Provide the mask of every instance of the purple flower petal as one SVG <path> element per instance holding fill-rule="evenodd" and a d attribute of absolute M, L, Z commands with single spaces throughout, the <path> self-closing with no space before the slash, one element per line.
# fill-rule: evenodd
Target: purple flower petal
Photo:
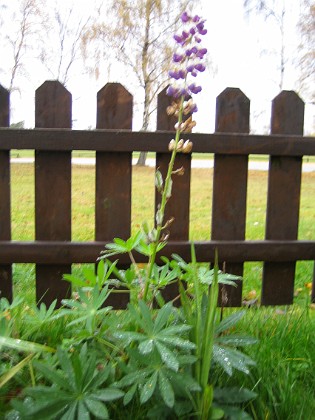
<path fill-rule="evenodd" d="M 200 72 L 203 72 L 205 70 L 205 66 L 203 64 L 199 63 L 195 65 L 195 69 Z"/>
<path fill-rule="evenodd" d="M 181 19 L 183 23 L 188 23 L 186 22 L 190 21 L 191 18 L 189 16 L 187 12 L 183 12 L 182 16 L 181 14 Z"/>
<path fill-rule="evenodd" d="M 173 57 L 173 61 L 176 63 L 181 62 L 183 59 L 183 55 L 175 53 L 174 53 Z"/>

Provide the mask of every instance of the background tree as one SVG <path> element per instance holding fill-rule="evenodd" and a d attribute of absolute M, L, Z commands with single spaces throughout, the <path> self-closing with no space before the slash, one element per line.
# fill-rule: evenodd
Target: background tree
<path fill-rule="evenodd" d="M 285 1 L 281 0 L 243 0 L 244 10 L 245 8 L 245 13 L 249 16 L 254 13 L 263 16 L 267 20 L 273 20 L 279 30 L 279 47 L 276 52 L 277 56 L 279 56 L 279 66 L 278 64 L 279 72 L 278 85 L 280 91 L 283 90 L 285 71 L 288 60 L 286 52 L 286 39 L 285 35 L 286 27 L 286 10 Z"/>
<path fill-rule="evenodd" d="M 10 8 L 11 4 L 2 4 L 3 17 L 2 18 L 2 29 L 5 24 L 10 26 L 10 31 L 4 30 L 1 31 L 2 35 L 0 46 L 3 51 L 0 55 L 7 57 L 6 62 L 9 68 L 5 69 L 8 79 L 8 83 L 7 90 L 12 91 L 19 88 L 15 84 L 16 80 L 19 75 L 26 75 L 25 64 L 29 52 L 40 38 L 45 19 L 43 17 L 43 5 L 40 0 L 23 0 L 18 3 L 18 9 L 14 10 Z"/>
<path fill-rule="evenodd" d="M 301 90 L 306 98 L 315 105 L 315 93 L 314 89 L 315 81 L 315 0 L 304 0 L 302 7 L 302 12 L 300 17 L 298 26 L 301 37 L 301 41 L 299 47 L 299 57 L 298 64 L 301 74 L 300 76 Z"/>
<path fill-rule="evenodd" d="M 76 62 L 82 58 L 81 49 L 81 40 L 86 30 L 87 25 L 91 23 L 92 17 L 86 9 L 82 9 L 75 7 L 75 3 L 68 3 L 64 4 L 60 2 L 55 2 L 54 6 L 47 13 L 47 26 L 46 41 L 40 52 L 40 60 L 54 79 L 59 80 L 62 84 L 66 85 L 69 79 L 70 70 Z"/>
<path fill-rule="evenodd" d="M 86 33 L 83 40 L 83 47 L 86 58 L 91 48 L 94 52 L 93 56 L 95 72 L 98 77 L 101 70 L 101 61 L 119 63 L 129 81 L 133 80 L 136 89 L 141 89 L 143 94 L 141 102 L 143 103 L 142 122 L 141 130 L 148 130 L 150 123 L 150 119 L 156 107 L 155 103 L 158 92 L 165 86 L 167 79 L 167 72 L 171 61 L 172 53 L 170 42 L 172 35 L 176 30 L 181 13 L 187 8 L 191 0 L 180 0 L 176 2 L 172 0 L 113 0 L 108 2 L 106 10 L 101 9 L 100 13 L 105 17 L 103 22 L 92 25 Z M 145 165 L 146 154 L 142 153 L 137 164 Z"/>

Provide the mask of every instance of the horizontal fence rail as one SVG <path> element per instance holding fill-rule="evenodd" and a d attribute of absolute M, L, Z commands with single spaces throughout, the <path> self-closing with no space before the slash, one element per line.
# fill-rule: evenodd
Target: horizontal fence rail
<path fill-rule="evenodd" d="M 95 263 L 104 246 L 115 237 L 128 238 L 131 232 L 131 202 L 132 152 L 156 152 L 156 165 L 162 173 L 166 172 L 169 157 L 168 144 L 173 135 L 174 117 L 167 116 L 165 109 L 171 102 L 163 90 L 158 97 L 157 132 L 132 132 L 132 96 L 118 83 L 108 84 L 97 93 L 96 130 L 71 130 L 71 94 L 58 82 L 45 82 L 35 93 L 35 129 L 9 129 L 9 94 L 0 84 L 0 296 L 13 300 L 13 281 L 12 266 L 16 263 L 36 263 L 36 298 L 48 304 L 57 297 L 59 303 L 71 293 L 68 283 L 61 280 L 62 274 L 71 272 L 71 263 Z M 283 91 L 272 101 L 271 135 L 249 135 L 250 102 L 238 88 L 228 88 L 217 97 L 215 134 L 199 133 L 182 134 L 193 142 L 193 152 L 214 154 L 212 218 L 204 229 L 211 231 L 211 240 L 194 242 L 198 261 L 212 263 L 216 249 L 227 272 L 242 276 L 244 262 L 253 261 L 263 262 L 262 294 L 261 303 L 265 305 L 280 305 L 293 303 L 296 260 L 315 261 L 315 240 L 297 240 L 299 218 L 302 162 L 303 156 L 315 156 L 315 138 L 303 136 L 304 102 L 292 91 Z M 11 168 L 10 153 L 12 149 L 35 150 L 35 241 L 11 241 Z M 71 240 L 71 197 L 72 181 L 71 177 L 72 151 L 87 150 L 96 151 L 95 180 L 95 242 L 75 242 Z M 185 260 L 190 261 L 189 220 L 190 208 L 191 159 L 189 155 L 178 155 L 177 163 L 186 170 L 184 176 L 174 179 L 173 195 L 168 204 L 166 218 L 174 217 L 170 241 L 161 253 L 169 258 L 174 253 L 181 255 Z M 269 160 L 265 239 L 258 241 L 245 240 L 248 162 L 249 155 L 269 155 Z M 238 280 L 238 288 L 227 288 L 228 306 L 240 306 L 242 302 L 242 282 Z M 110 302 L 119 309 L 129 301 L 117 294 Z M 119 261 L 122 266 L 130 264 L 128 258 L 123 254 Z M 139 254 L 138 263 L 145 262 L 144 257 Z M 155 195 L 155 209 L 159 202 L 159 196 Z M 311 299 L 315 300 L 314 285 Z"/>
<path fill-rule="evenodd" d="M 168 144 L 174 133 L 170 131 L 142 132 L 134 132 L 126 130 L 91 130 L 87 131 L 79 130 L 51 129 L 20 129 L 22 130 L 0 128 L 0 146 L 1 150 L 23 149 L 45 151 L 83 151 L 118 152 L 146 151 L 168 153 Z M 197 133 L 183 134 L 182 137 L 193 141 L 193 153 L 207 153 L 237 155 L 250 155 L 303 156 L 315 155 L 315 144 L 314 137 L 305 137 L 294 135 L 262 135 L 227 133 L 215 133 L 211 134 Z"/>

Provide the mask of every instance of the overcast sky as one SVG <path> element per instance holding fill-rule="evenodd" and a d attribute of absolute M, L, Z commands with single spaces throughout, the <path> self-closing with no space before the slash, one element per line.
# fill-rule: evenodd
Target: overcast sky
<path fill-rule="evenodd" d="M 194 2 L 202 6 L 202 16 L 207 19 L 206 25 L 208 32 L 204 41 L 216 69 L 215 75 L 211 69 L 204 73 L 199 79 L 204 89 L 196 98 L 198 105 L 199 111 L 196 115 L 197 125 L 196 130 L 203 132 L 212 132 L 214 128 L 215 97 L 227 87 L 238 87 L 251 99 L 251 128 L 258 133 L 268 130 L 270 118 L 271 101 L 279 92 L 279 58 L 278 54 L 280 47 L 280 32 L 274 19 L 270 18 L 267 22 L 263 19 L 252 16 L 250 20 L 244 16 L 243 0 L 202 0 Z M 72 94 L 73 100 L 73 108 L 74 128 L 82 129 L 95 126 L 96 95 L 98 90 L 109 81 L 122 82 L 133 95 L 133 87 L 126 85 L 126 77 L 116 69 L 111 74 L 111 81 L 105 73 L 96 80 L 83 73 L 79 67 L 71 77 L 67 87 Z M 12 97 L 12 122 L 24 120 L 27 127 L 34 127 L 34 91 L 45 79 L 50 78 L 49 74 L 39 67 L 33 67 L 31 71 L 32 77 L 24 81 L 21 94 L 15 93 Z M 299 9 L 299 0 L 286 0 L 286 55 L 289 59 L 286 65 L 284 84 L 284 89 L 295 90 L 297 86 L 298 76 L 293 58 L 296 54 L 296 48 L 299 40 L 296 28 Z M 310 130 L 313 122 L 314 107 L 308 106 L 307 111 L 305 129 L 306 133 Z M 75 5 L 82 10 L 90 0 L 76 0 Z M 138 130 L 141 124 L 139 115 L 137 113 L 133 128 Z M 73 0 L 61 0 L 64 6 Z M 0 73 L 0 83 L 6 87 L 1 78 Z M 200 7 L 195 11 L 200 14 Z"/>

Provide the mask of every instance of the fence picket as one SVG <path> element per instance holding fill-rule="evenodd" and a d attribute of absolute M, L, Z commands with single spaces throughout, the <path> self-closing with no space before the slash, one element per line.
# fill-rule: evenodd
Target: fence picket
<path fill-rule="evenodd" d="M 297 239 L 298 230 L 300 200 L 302 157 L 270 156 L 269 164 L 268 183 L 267 209 L 266 220 L 266 239 L 283 239 L 281 240 Z M 293 300 L 294 283 L 296 262 L 276 262 L 278 263 L 268 262 L 264 264 L 263 275 L 262 298 L 262 304 L 267 305 L 280 305 L 291 304 Z M 303 135 L 304 113 L 304 103 L 294 91 L 282 91 L 273 101 L 272 106 L 271 129 L 271 134 L 296 134 Z"/>
<path fill-rule="evenodd" d="M 10 185 L 10 150 L 0 150 L 0 166 L 1 170 L 0 183 L 0 240 L 11 240 L 11 208 Z M 12 270 L 12 266 L 9 264 L 0 264 L 0 285 L 1 283 L 0 297 L 5 296 L 10 302 L 13 297 Z M 10 123 L 10 92 L 0 85 L 0 127 L 9 127 Z"/>
<path fill-rule="evenodd" d="M 115 236 L 126 240 L 131 235 L 131 195 L 132 153 L 128 152 L 123 153 L 107 152 L 96 152 L 96 182 L 95 237 L 96 241 L 112 241 Z M 132 130 L 133 96 L 119 83 L 108 83 L 97 93 L 97 129 L 123 129 Z M 106 303 L 120 309 L 126 307 L 129 300 L 129 294 L 125 293 L 111 293 Z M 113 144 L 115 141 L 115 133 L 113 136 Z"/>
<path fill-rule="evenodd" d="M 247 184 L 248 164 L 248 155 L 242 155 L 241 150 L 239 155 L 231 156 L 215 154 L 214 161 L 213 186 L 212 217 L 211 239 L 218 240 L 245 239 L 246 211 Z M 227 88 L 218 96 L 216 104 L 216 119 L 215 128 L 216 132 L 227 133 L 249 133 L 249 128 L 250 102 L 243 92 L 236 88 Z M 229 286 L 224 286 L 221 290 L 219 296 L 220 302 L 224 298 L 223 306 L 240 306 L 242 301 L 242 281 L 236 280 L 237 287 Z M 224 267 L 225 271 L 239 276 L 243 276 L 243 263 L 230 263 L 227 261 Z"/>
<path fill-rule="evenodd" d="M 71 152 L 65 151 L 61 152 L 35 151 L 35 240 L 71 240 Z M 72 122 L 71 95 L 59 81 L 47 81 L 36 90 L 35 103 L 35 128 L 71 128 Z M 71 265 L 52 265 L 36 264 L 36 302 L 43 302 L 48 305 L 56 298 L 59 305 L 62 299 L 70 296 L 70 286 L 66 281 L 62 281 L 62 274 L 71 272 Z"/>

